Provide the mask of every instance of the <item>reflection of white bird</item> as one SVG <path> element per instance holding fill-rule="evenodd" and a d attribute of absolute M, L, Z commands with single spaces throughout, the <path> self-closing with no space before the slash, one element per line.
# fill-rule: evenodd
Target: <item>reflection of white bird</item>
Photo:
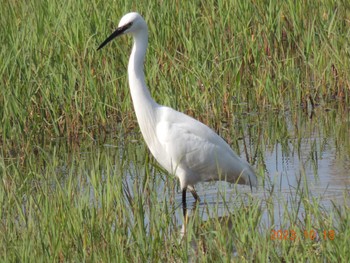
<path fill-rule="evenodd" d="M 137 13 L 129 13 L 122 17 L 118 27 L 98 48 L 100 49 L 117 36 L 130 33 L 133 36 L 134 42 L 128 65 L 128 73 L 130 89 L 135 111 L 140 128 L 147 145 L 155 158 L 169 173 L 174 174 L 179 178 L 182 192 L 182 201 L 184 209 L 186 208 L 186 190 L 189 189 L 196 200 L 200 199 L 199 198 L 194 188 L 195 183 L 203 181 L 225 180 L 232 183 L 246 184 L 252 186 L 257 186 L 257 177 L 249 164 L 238 157 L 224 140 L 204 124 L 186 115 L 171 108 L 157 104 L 152 98 L 145 82 L 143 67 L 145 55 L 148 43 L 148 30 L 147 25 L 143 18 Z"/>

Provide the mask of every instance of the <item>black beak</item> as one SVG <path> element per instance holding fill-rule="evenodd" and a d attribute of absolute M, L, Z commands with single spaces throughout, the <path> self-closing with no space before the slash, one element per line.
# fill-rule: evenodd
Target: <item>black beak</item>
<path fill-rule="evenodd" d="M 112 40 L 120 35 L 121 35 L 128 29 L 132 26 L 132 22 L 129 23 L 123 26 L 119 27 L 104 41 L 97 49 L 97 51 L 104 47 L 104 46 Z"/>

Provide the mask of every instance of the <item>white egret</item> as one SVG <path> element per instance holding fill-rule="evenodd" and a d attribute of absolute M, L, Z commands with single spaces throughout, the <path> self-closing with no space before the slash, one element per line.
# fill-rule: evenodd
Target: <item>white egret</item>
<path fill-rule="evenodd" d="M 211 129 L 202 123 L 185 114 L 168 107 L 157 104 L 152 98 L 146 85 L 143 66 L 148 42 L 148 28 L 146 22 L 138 13 L 133 12 L 124 15 L 119 23 L 118 28 L 96 49 L 98 50 L 105 46 L 110 41 L 120 35 L 129 34 L 133 37 L 134 42 L 129 60 L 128 69 L 128 75 L 130 90 L 134 108 L 141 132 L 149 149 L 157 161 L 171 174 L 176 175 L 179 179 L 182 192 L 182 203 L 185 211 L 186 207 L 186 193 L 187 189 L 190 191 L 195 199 L 200 200 L 194 188 L 195 183 L 206 181 L 211 181 L 224 180 L 231 183 L 246 184 L 251 186 L 257 186 L 257 178 L 251 166 L 237 155 L 224 140 Z"/>

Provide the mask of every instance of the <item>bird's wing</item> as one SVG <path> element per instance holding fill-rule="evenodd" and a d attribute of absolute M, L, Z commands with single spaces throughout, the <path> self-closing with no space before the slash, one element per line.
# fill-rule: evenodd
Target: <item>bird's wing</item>
<path fill-rule="evenodd" d="M 236 155 L 224 140 L 208 127 L 202 123 L 184 114 L 171 109 L 164 107 L 156 128 L 157 137 L 162 146 L 165 151 L 164 153 L 170 158 L 173 166 L 181 166 L 185 169 L 190 170 L 194 173 L 201 174 L 201 180 L 203 181 L 216 179 L 212 177 L 217 175 L 218 169 L 222 169 L 226 171 L 234 169 L 241 169 L 241 164 L 242 160 Z"/>

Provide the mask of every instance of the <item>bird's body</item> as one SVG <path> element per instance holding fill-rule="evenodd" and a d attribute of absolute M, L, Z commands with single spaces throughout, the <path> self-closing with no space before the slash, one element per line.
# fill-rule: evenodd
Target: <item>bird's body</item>
<path fill-rule="evenodd" d="M 189 188 L 196 199 L 198 197 L 194 189 L 194 185 L 199 182 L 204 181 L 225 180 L 232 183 L 246 184 L 252 186 L 257 186 L 257 178 L 251 166 L 237 155 L 221 137 L 208 127 L 202 123 L 185 114 L 168 107 L 157 104 L 152 98 L 146 85 L 144 74 L 143 65 L 148 43 L 148 34 L 147 25 L 143 18 L 137 13 L 129 13 L 122 18 L 116 31 L 100 45 L 99 49 L 101 48 L 118 35 L 130 33 L 134 39 L 134 43 L 130 57 L 128 67 L 129 84 L 134 107 L 140 129 L 148 147 L 155 158 L 170 174 L 175 174 L 179 179 L 181 188 L 183 192 L 183 202 L 185 206 L 186 189 Z"/>

